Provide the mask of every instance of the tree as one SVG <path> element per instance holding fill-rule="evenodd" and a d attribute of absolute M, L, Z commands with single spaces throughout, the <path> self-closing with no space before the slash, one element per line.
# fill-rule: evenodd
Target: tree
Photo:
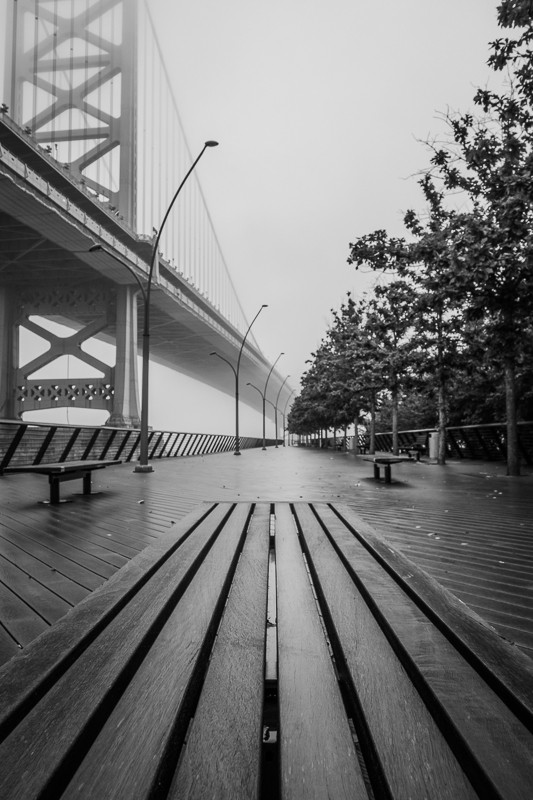
<path fill-rule="evenodd" d="M 468 319 L 484 323 L 486 348 L 493 362 L 501 365 L 506 391 L 507 445 L 508 475 L 520 474 L 517 432 L 517 368 L 524 354 L 524 333 L 533 313 L 533 152 L 531 132 L 532 119 L 524 101 L 512 91 L 507 95 L 499 95 L 483 90 L 475 96 L 487 117 L 478 121 L 468 114 L 451 119 L 452 145 L 435 151 L 432 160 L 434 173 L 442 177 L 446 189 L 453 191 L 459 189 L 467 193 L 471 201 L 471 211 L 456 216 L 448 231 L 453 269 L 450 279 L 453 290 L 462 292 L 466 300 Z"/>

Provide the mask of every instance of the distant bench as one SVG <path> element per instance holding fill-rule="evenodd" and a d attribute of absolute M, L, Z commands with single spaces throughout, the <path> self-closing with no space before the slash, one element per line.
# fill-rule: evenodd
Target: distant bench
<path fill-rule="evenodd" d="M 389 484 L 392 482 L 391 475 L 391 469 L 393 465 L 411 460 L 410 458 L 406 458 L 390 456 L 366 456 L 362 459 L 373 463 L 374 469 L 374 477 L 376 480 L 380 480 L 380 468 L 384 467 L 384 482 Z"/>
<path fill-rule="evenodd" d="M 82 478 L 83 482 L 83 494 L 88 495 L 92 494 L 91 477 L 92 471 L 122 464 L 121 460 L 91 460 L 77 461 L 7 467 L 2 470 L 3 474 L 18 473 L 34 473 L 47 475 L 49 479 L 50 496 L 48 501 L 40 501 L 52 505 L 70 501 L 60 499 L 60 483 Z"/>
<path fill-rule="evenodd" d="M 0 797 L 4 800 L 36 798 L 177 798 L 256 800 L 273 796 L 288 800 L 345 800 L 372 796 L 391 799 L 457 800 L 530 798 L 533 784 L 533 664 L 430 577 L 380 537 L 347 507 L 302 503 L 202 504 L 155 544 L 144 551 L 0 670 Z"/>
<path fill-rule="evenodd" d="M 420 462 L 420 456 L 426 453 L 427 447 L 428 433 L 416 434 L 415 439 L 407 444 L 404 444 L 399 447 L 399 453 L 406 453 L 410 456 L 412 455 L 416 456 L 416 460 Z"/>

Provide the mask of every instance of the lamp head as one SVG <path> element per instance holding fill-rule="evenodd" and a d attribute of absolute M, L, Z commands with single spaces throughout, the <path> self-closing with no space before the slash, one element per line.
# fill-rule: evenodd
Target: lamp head
<path fill-rule="evenodd" d="M 104 249 L 103 248 L 101 244 L 95 244 L 89 248 L 88 252 L 94 252 L 100 250 Z"/>
<path fill-rule="evenodd" d="M 208 147 L 214 147 L 218 146 L 219 143 L 213 140 L 210 140 L 205 142 L 205 146 Z"/>
<path fill-rule="evenodd" d="M 218 354 L 214 351 L 209 354 L 211 356 L 216 355 Z"/>

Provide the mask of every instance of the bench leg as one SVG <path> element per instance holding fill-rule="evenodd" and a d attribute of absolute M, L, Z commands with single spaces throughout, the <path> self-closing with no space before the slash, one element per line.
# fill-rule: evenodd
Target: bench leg
<path fill-rule="evenodd" d="M 385 478 L 385 483 L 391 484 L 389 483 L 393 482 L 391 480 L 391 466 L 390 464 L 386 464 L 385 466 L 384 464 Z"/>
<path fill-rule="evenodd" d="M 54 505 L 68 503 L 73 502 L 70 500 L 60 500 L 60 488 L 61 476 L 51 474 L 47 477 L 49 478 L 50 495 L 50 499 L 48 500 L 39 501 L 40 504 L 49 505 Z"/>
<path fill-rule="evenodd" d="M 50 504 L 55 504 L 60 503 L 60 482 L 52 476 L 50 476 Z"/>
<path fill-rule="evenodd" d="M 49 475 L 50 499 L 48 500 L 38 501 L 42 504 L 49 505 L 54 505 L 72 502 L 69 500 L 60 500 L 60 481 L 59 476 Z"/>
<path fill-rule="evenodd" d="M 375 464 L 374 465 L 374 478 L 377 480 L 381 479 L 380 478 L 380 469 L 379 465 Z"/>
<path fill-rule="evenodd" d="M 91 472 L 87 471 L 83 476 L 83 494 L 86 495 L 90 495 L 91 493 Z"/>

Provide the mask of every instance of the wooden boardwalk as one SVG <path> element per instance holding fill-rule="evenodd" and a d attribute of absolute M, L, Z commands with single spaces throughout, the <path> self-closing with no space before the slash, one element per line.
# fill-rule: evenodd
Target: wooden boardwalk
<path fill-rule="evenodd" d="M 0 479 L 0 664 L 49 627 L 144 548 L 169 531 L 173 524 L 203 500 L 289 500 L 348 502 L 366 521 L 494 626 L 502 636 L 518 644 L 528 654 L 533 655 L 533 475 L 507 479 L 503 465 L 473 462 L 454 464 L 441 468 L 427 462 L 398 465 L 390 487 L 371 479 L 372 466 L 351 455 L 296 448 L 269 448 L 266 452 L 250 449 L 239 458 L 226 454 L 154 462 L 156 472 L 150 475 L 134 474 L 130 463 L 94 475 L 94 488 L 103 494 L 86 497 L 73 495 L 82 489 L 75 482 L 65 485 L 61 495 L 75 502 L 49 507 L 37 503 L 48 496 L 47 480 L 35 475 L 10 475 Z"/>

